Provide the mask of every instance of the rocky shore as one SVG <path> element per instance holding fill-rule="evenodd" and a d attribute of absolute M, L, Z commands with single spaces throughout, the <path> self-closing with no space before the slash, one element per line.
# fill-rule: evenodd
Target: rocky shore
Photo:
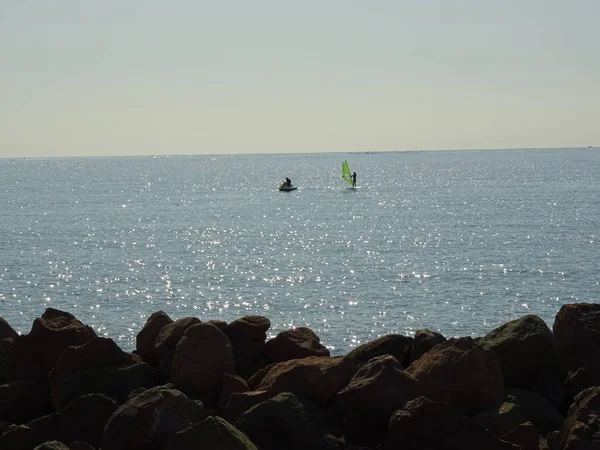
<path fill-rule="evenodd" d="M 246 316 L 229 323 L 189 317 L 173 320 L 162 312 L 153 313 L 137 336 L 136 351 L 126 352 L 69 313 L 51 309 L 35 320 L 28 335 L 19 335 L 0 317 L 0 450 L 62 449 L 81 450 L 318 449 L 438 450 L 489 449 L 563 450 L 600 449 L 600 305 L 590 303 L 566 304 L 558 312 L 551 330 L 538 316 L 531 315 L 506 323 L 483 337 L 448 339 L 436 332 L 420 329 L 414 337 L 391 334 L 357 347 L 345 356 L 331 356 L 314 332 L 306 327 L 288 330 L 267 341 L 268 317 Z"/>

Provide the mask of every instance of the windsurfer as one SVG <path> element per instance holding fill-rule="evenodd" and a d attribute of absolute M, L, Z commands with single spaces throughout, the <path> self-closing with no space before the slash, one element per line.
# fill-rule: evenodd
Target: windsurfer
<path fill-rule="evenodd" d="M 292 184 L 290 179 L 287 177 L 286 176 L 285 186 L 290 187 L 291 187 Z"/>
<path fill-rule="evenodd" d="M 353 172 L 352 177 L 352 186 L 355 190 L 356 186 L 356 172 Z"/>

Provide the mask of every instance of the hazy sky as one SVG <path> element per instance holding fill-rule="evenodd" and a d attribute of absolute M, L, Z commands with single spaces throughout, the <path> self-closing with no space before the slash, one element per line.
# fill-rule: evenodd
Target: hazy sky
<path fill-rule="evenodd" d="M 0 157 L 41 156 L 298 152 L 433 149 L 564 147 L 600 145 L 600 0 L 522 0 L 260 1 L 0 0 Z"/>

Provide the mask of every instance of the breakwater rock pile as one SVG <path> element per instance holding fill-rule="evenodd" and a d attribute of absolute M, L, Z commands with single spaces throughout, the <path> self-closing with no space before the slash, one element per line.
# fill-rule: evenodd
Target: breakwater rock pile
<path fill-rule="evenodd" d="M 533 449 L 567 450 L 600 448 L 600 304 L 580 303 L 562 306 L 551 329 L 537 316 L 529 315 L 507 323 L 479 338 L 464 337 L 448 339 L 435 331 L 419 330 L 413 338 L 392 333 L 358 347 L 344 356 L 331 356 L 314 332 L 307 328 L 290 329 L 267 341 L 268 317 L 246 316 L 229 323 L 189 317 L 173 320 L 162 312 L 153 313 L 138 334 L 134 352 L 126 352 L 69 313 L 49 308 L 35 321 L 28 335 L 18 335 L 8 323 L 0 318 L 0 450 L 63 449 L 78 450 L 317 449 L 420 449 Z"/>

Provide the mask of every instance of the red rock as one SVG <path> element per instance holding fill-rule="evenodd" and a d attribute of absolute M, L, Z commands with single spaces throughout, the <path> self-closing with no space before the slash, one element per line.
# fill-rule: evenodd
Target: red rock
<path fill-rule="evenodd" d="M 11 380 L 30 379 L 46 384 L 49 371 L 53 368 L 58 359 L 67 347 L 82 345 L 98 337 L 92 328 L 83 324 L 71 314 L 50 308 L 48 308 L 41 317 L 35 320 L 31 332 L 27 335 L 19 336 L 15 339 L 9 355 L 9 375 Z"/>
<path fill-rule="evenodd" d="M 146 390 L 119 407 L 110 418 L 105 427 L 101 446 L 102 450 L 141 450 L 151 448 L 157 448 L 166 437 L 191 426 L 199 421 L 193 417 L 206 418 L 194 411 L 202 406 L 192 401 L 180 391 L 161 386 Z"/>
<path fill-rule="evenodd" d="M 62 385 L 65 379 L 77 373 L 100 368 L 112 366 L 130 366 L 136 363 L 135 359 L 129 354 L 121 350 L 113 340 L 108 338 L 97 338 L 80 346 L 75 347 L 71 346 L 66 348 L 49 374 L 49 379 L 51 390 L 51 396 L 54 405 L 58 410 L 59 400 L 62 395 L 61 391 Z"/>
<path fill-rule="evenodd" d="M 589 360 L 595 349 L 600 348 L 600 304 L 592 303 L 564 304 L 557 313 L 553 327 L 553 332 L 565 363 L 568 370 L 574 370 L 585 365 Z"/>
<path fill-rule="evenodd" d="M 552 450 L 580 450 L 587 449 L 594 450 L 600 448 L 600 386 L 596 386 L 587 389 L 578 394 L 570 408 L 566 418 L 559 432 L 551 434 L 548 438 L 548 444 Z"/>
<path fill-rule="evenodd" d="M 311 329 L 304 327 L 299 327 L 289 330 L 280 332 L 276 337 L 266 342 L 264 348 L 264 352 L 268 360 L 272 363 L 313 356 L 330 356 L 329 350 L 320 343 L 320 339 Z"/>
<path fill-rule="evenodd" d="M 222 412 L 226 407 L 230 397 L 234 393 L 239 393 L 248 391 L 249 389 L 247 382 L 242 378 L 234 374 L 224 373 L 222 378 L 221 391 L 218 402 L 218 410 Z"/>
<path fill-rule="evenodd" d="M 154 365 L 158 363 L 158 359 L 154 353 L 154 342 L 163 327 L 174 322 L 167 314 L 162 311 L 158 311 L 151 314 L 148 318 L 144 326 L 136 336 L 136 348 L 142 360 L 151 364 Z"/>
<path fill-rule="evenodd" d="M 225 373 L 234 374 L 235 370 L 232 346 L 227 336 L 212 324 L 203 323 L 190 326 L 179 341 L 174 354 L 171 368 L 172 382 L 181 390 L 191 397 L 202 400 L 209 407 L 216 407 L 221 387 L 222 378 Z"/>
<path fill-rule="evenodd" d="M 290 392 L 295 394 L 300 398 L 306 398 L 320 405 L 324 403 L 334 394 L 342 390 L 349 382 L 354 373 L 354 363 L 347 357 L 309 357 L 308 358 L 296 359 L 270 365 L 261 381 L 256 390 L 268 391 L 275 394 L 283 392 Z"/>
<path fill-rule="evenodd" d="M 406 368 L 410 362 L 410 355 L 412 344 L 412 338 L 396 334 L 390 334 L 379 338 L 373 341 L 363 344 L 349 352 L 347 356 L 350 359 L 358 366 L 365 363 L 373 357 L 380 356 L 388 354 L 395 357 L 397 361 L 401 363 Z"/>
<path fill-rule="evenodd" d="M 434 402 L 424 397 L 420 397 L 407 403 L 403 408 L 396 411 L 390 420 L 387 437 L 384 446 L 384 450 L 483 450 L 522 450 L 513 444 L 502 440 L 488 431 L 475 425 L 462 417 L 460 410 L 447 403 L 441 402 Z"/>
<path fill-rule="evenodd" d="M 536 315 L 526 315 L 526 316 L 510 321 L 496 328 L 478 341 L 478 345 L 495 352 L 503 372 L 505 385 L 530 389 L 538 378 L 544 374 L 560 374 L 559 354 L 556 341 L 552 333 L 544 321 Z"/>
<path fill-rule="evenodd" d="M 232 344 L 235 361 L 236 373 L 246 380 L 265 364 L 261 362 L 261 358 L 266 338 L 266 332 L 270 327 L 270 321 L 266 317 L 260 316 L 246 316 L 235 320 L 228 324 L 225 333 L 229 338 Z"/>
<path fill-rule="evenodd" d="M 347 441 L 362 445 L 374 445 L 384 440 L 391 414 L 403 406 L 406 402 L 417 398 L 420 394 L 418 382 L 413 376 L 404 371 L 402 366 L 391 354 L 372 358 L 358 370 L 346 387 L 338 393 L 337 400 L 345 417 L 344 430 L 344 435 Z"/>
<path fill-rule="evenodd" d="M 421 329 L 416 332 L 414 339 L 412 343 L 411 354 L 411 362 L 418 359 L 438 344 L 446 341 L 447 339 L 441 334 L 437 332 L 426 329 Z"/>
<path fill-rule="evenodd" d="M 201 322 L 198 318 L 192 317 L 186 317 L 177 320 L 162 327 L 156 337 L 153 344 L 152 355 L 157 361 L 159 361 L 166 357 L 169 352 L 174 351 L 180 339 L 188 328 Z"/>
<path fill-rule="evenodd" d="M 567 398 L 570 405 L 576 396 L 581 392 L 589 387 L 600 386 L 600 348 L 598 348 L 588 360 L 583 366 L 569 373 L 565 383 L 567 391 Z"/>
<path fill-rule="evenodd" d="M 484 349 L 476 344 L 469 336 L 458 339 L 452 339 L 438 345 L 408 367 L 408 372 L 418 380 L 423 394 L 433 400 L 447 402 L 466 411 L 476 411 L 502 402 L 504 398 L 504 386 L 502 372 L 496 355 L 493 351 Z"/>

